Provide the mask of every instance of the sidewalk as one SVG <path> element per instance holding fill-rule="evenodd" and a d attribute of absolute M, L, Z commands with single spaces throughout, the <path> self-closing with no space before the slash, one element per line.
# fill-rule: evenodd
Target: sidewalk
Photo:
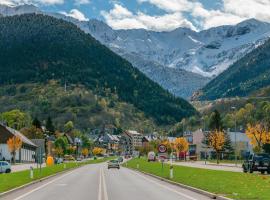
<path fill-rule="evenodd" d="M 228 164 L 223 163 L 218 165 L 219 164 L 211 163 L 207 162 L 206 165 L 204 161 L 183 161 L 181 162 L 173 162 L 173 165 L 176 165 L 190 167 L 206 169 L 217 170 L 225 171 L 238 172 L 242 172 L 242 169 L 240 165 L 236 166 L 233 164 Z M 169 161 L 168 164 L 170 163 Z"/>
<path fill-rule="evenodd" d="M 30 167 L 37 168 L 37 164 L 35 163 L 29 163 L 25 164 L 24 163 L 20 164 L 12 165 L 11 168 L 12 172 L 16 172 L 30 169 Z M 41 167 L 45 167 L 46 166 L 45 162 Z M 39 168 L 39 165 L 38 166 Z"/>

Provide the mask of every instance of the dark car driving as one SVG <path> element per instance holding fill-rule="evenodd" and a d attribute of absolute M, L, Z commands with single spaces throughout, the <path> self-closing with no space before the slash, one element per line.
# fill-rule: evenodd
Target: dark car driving
<path fill-rule="evenodd" d="M 248 173 L 246 172 L 253 173 L 254 171 L 258 171 L 262 173 L 263 175 L 266 171 L 269 175 L 270 173 L 270 155 L 265 153 L 260 153 L 262 154 L 251 154 L 248 158 L 243 164 L 242 166 L 243 168 L 243 172 Z"/>

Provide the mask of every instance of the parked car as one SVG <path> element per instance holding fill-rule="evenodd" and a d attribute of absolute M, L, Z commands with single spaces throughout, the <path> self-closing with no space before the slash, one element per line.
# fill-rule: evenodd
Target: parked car
<path fill-rule="evenodd" d="M 124 157 L 118 157 L 118 162 L 121 163 L 122 163 L 124 159 L 122 158 Z"/>
<path fill-rule="evenodd" d="M 0 173 L 10 173 L 11 171 L 11 164 L 6 161 L 0 161 Z"/>
<path fill-rule="evenodd" d="M 63 158 L 56 158 L 55 160 L 55 164 L 59 164 L 63 163 Z"/>
<path fill-rule="evenodd" d="M 152 162 L 156 161 L 156 157 L 155 152 L 149 152 L 148 155 L 148 162 L 154 161 Z"/>
<path fill-rule="evenodd" d="M 120 169 L 120 165 L 118 161 L 119 160 L 110 160 L 108 163 L 108 169 L 113 168 L 115 168 Z"/>
<path fill-rule="evenodd" d="M 69 155 L 65 155 L 64 157 L 64 161 L 75 161 L 75 158 L 73 156 Z"/>
<path fill-rule="evenodd" d="M 270 173 L 270 155 L 265 153 L 260 153 L 262 154 L 251 154 L 246 161 L 245 160 L 242 166 L 243 168 L 243 172 L 248 173 L 246 172 L 253 173 L 254 171 L 258 171 L 262 173 L 263 175 L 266 171 L 269 175 Z"/>

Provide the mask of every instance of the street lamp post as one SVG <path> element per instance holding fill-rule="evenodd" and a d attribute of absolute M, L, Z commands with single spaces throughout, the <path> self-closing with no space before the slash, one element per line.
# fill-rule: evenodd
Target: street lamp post
<path fill-rule="evenodd" d="M 236 118 L 236 114 L 235 112 L 234 119 L 234 124 L 235 122 L 234 126 L 235 124 L 234 131 L 234 140 L 235 146 L 234 144 L 235 148 L 235 164 L 237 167 L 237 155 L 236 146 L 237 148 L 236 141 L 237 137 L 236 132 L 236 125 L 237 127 Z M 232 107 L 231 106 L 232 110 L 235 110 L 236 112 L 236 107 Z"/>

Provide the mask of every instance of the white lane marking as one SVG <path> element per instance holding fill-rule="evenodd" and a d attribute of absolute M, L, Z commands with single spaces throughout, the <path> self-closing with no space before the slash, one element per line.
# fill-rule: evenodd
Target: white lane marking
<path fill-rule="evenodd" d="M 34 192 L 39 190 L 57 181 L 58 180 L 59 180 L 75 172 L 76 171 L 72 171 L 72 172 L 62 175 L 62 176 L 55 179 L 49 182 L 34 189 L 14 199 L 15 200 L 19 200 L 33 193 Z"/>
<path fill-rule="evenodd" d="M 101 176 L 102 171 L 100 170 L 103 168 L 100 168 L 99 179 L 99 183 L 98 196 L 98 200 L 102 200 L 102 174 Z"/>
<path fill-rule="evenodd" d="M 104 196 L 104 200 L 108 200 L 108 196 L 106 184 L 104 173 L 104 169 L 102 167 L 102 172 L 103 184 L 103 188 Z"/>
<path fill-rule="evenodd" d="M 168 190 L 178 194 L 179 195 L 183 197 L 187 198 L 191 200 L 199 200 L 190 196 L 180 192 L 169 187 L 161 184 L 156 181 L 155 181 L 144 176 L 138 173 L 134 172 L 130 170 L 129 170 L 130 172 L 143 178 L 149 182 L 153 183 Z"/>

